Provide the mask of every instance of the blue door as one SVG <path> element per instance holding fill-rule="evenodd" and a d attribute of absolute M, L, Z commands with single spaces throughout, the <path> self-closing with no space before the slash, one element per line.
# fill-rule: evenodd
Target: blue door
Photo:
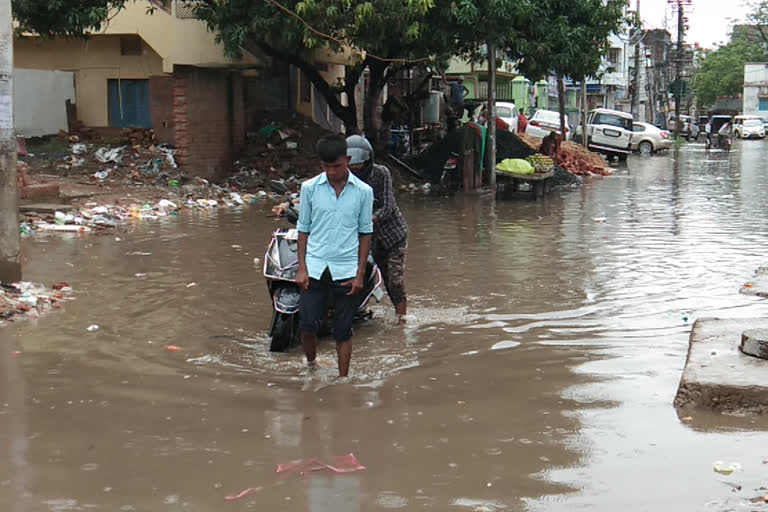
<path fill-rule="evenodd" d="M 132 127 L 151 128 L 149 80 L 145 79 L 108 79 L 108 105 L 109 125 L 117 127 Z"/>

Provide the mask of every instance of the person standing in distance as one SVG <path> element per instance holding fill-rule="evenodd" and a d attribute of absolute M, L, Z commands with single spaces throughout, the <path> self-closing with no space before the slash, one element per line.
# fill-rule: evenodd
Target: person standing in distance
<path fill-rule="evenodd" d="M 381 272 L 389 296 L 397 314 L 399 323 L 404 324 L 406 320 L 405 262 L 407 247 L 407 225 L 394 197 L 391 174 L 386 166 L 375 163 L 373 147 L 366 138 L 358 135 L 353 135 L 347 138 L 348 155 L 350 156 L 350 169 L 354 174 L 372 187 L 374 195 L 373 212 L 374 230 L 372 240 L 372 255 Z"/>
<path fill-rule="evenodd" d="M 359 294 L 363 288 L 367 258 L 371 248 L 373 196 L 372 188 L 349 171 L 346 140 L 340 135 L 326 135 L 318 141 L 317 148 L 323 172 L 301 185 L 301 204 L 297 226 L 298 232 L 298 267 L 296 281 L 302 291 L 300 301 L 300 321 L 301 339 L 308 366 L 312 369 L 316 363 L 317 334 L 325 313 L 325 299 L 331 293 L 334 301 L 333 334 L 336 342 L 339 376 L 346 377 L 349 371 L 352 349 L 352 322 L 360 301 Z"/>

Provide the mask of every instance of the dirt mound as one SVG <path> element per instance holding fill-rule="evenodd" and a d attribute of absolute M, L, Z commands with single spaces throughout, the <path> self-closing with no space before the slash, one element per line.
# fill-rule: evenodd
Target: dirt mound
<path fill-rule="evenodd" d="M 496 147 L 496 164 L 506 159 L 524 159 L 536 153 L 528 144 L 515 134 L 507 131 L 499 131 L 496 136 L 497 140 Z"/>

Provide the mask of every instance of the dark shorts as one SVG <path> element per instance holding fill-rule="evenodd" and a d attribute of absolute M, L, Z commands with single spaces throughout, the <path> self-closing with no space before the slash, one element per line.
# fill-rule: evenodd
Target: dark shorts
<path fill-rule="evenodd" d="M 341 283 L 350 279 L 332 281 L 330 272 L 326 269 L 319 280 L 310 278 L 309 290 L 302 290 L 299 307 L 300 317 L 300 328 L 302 332 L 317 333 L 325 319 L 328 300 L 333 300 L 334 311 L 333 316 L 333 334 L 337 343 L 347 342 L 352 336 L 352 323 L 360 303 L 360 294 L 349 296 L 345 295 L 350 291 L 350 286 L 342 286 Z"/>

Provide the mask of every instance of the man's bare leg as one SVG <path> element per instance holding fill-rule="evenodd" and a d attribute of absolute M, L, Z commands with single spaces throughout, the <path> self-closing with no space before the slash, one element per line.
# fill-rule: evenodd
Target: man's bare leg
<path fill-rule="evenodd" d="M 350 340 L 340 343 L 336 343 L 336 347 L 338 360 L 339 377 L 347 377 L 348 375 L 350 365 L 352 349 L 352 344 Z"/>
<path fill-rule="evenodd" d="M 406 301 L 400 302 L 402 303 L 395 304 L 395 311 L 398 317 L 398 322 L 401 324 L 405 324 L 406 322 L 407 305 Z"/>
<path fill-rule="evenodd" d="M 315 365 L 316 356 L 317 340 L 317 334 L 312 332 L 301 332 L 301 338 L 302 344 L 308 365 L 311 367 Z"/>

